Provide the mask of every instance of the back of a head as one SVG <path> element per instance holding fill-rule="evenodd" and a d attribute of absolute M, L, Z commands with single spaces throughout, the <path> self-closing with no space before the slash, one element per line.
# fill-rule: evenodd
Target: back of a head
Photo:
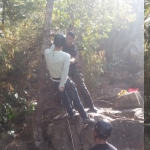
<path fill-rule="evenodd" d="M 64 45 L 65 41 L 65 37 L 61 34 L 56 34 L 54 38 L 54 43 L 55 47 L 62 47 Z"/>
<path fill-rule="evenodd" d="M 94 129 L 97 134 L 97 138 L 102 138 L 100 139 L 106 140 L 111 134 L 112 130 L 112 126 L 110 122 L 106 119 L 101 119 L 103 120 L 100 120 L 96 123 L 95 128 L 96 129 Z"/>

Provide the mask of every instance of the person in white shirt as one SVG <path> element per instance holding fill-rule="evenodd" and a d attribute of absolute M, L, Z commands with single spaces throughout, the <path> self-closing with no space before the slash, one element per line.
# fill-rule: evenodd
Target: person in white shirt
<path fill-rule="evenodd" d="M 70 63 L 70 55 L 62 51 L 62 48 L 64 44 L 65 40 L 64 36 L 60 34 L 56 34 L 54 38 L 54 42 L 55 48 L 51 47 L 50 49 L 46 49 L 44 53 L 47 66 L 48 69 L 55 88 L 57 88 L 59 91 L 63 104 L 66 109 L 69 116 L 74 116 L 74 112 L 69 99 L 71 99 L 73 102 L 75 107 L 78 111 L 83 120 L 84 123 L 94 123 L 95 121 L 95 120 L 88 117 L 80 100 L 77 90 L 73 81 L 69 79 L 68 74 Z"/>
<path fill-rule="evenodd" d="M 94 105 L 92 98 L 89 91 L 88 92 L 88 88 L 86 86 L 84 79 L 84 77 L 81 70 L 79 68 L 80 64 L 79 66 L 79 59 L 78 52 L 79 52 L 77 47 L 74 43 L 75 39 L 75 33 L 71 31 L 68 31 L 66 35 L 66 39 L 64 44 L 62 50 L 63 51 L 69 54 L 70 54 L 71 58 L 70 61 L 70 66 L 68 75 L 75 84 L 77 88 L 78 91 L 80 91 L 80 93 L 82 96 L 84 101 L 85 107 L 89 108 L 89 110 L 88 111 L 97 113 L 98 111 L 98 110 Z M 52 33 L 51 32 L 51 36 L 53 36 L 56 34 Z M 51 48 L 55 48 L 55 47 L 53 44 Z"/>

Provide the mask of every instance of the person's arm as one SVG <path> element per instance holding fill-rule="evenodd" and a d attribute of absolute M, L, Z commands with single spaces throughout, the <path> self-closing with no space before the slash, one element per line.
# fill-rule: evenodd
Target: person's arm
<path fill-rule="evenodd" d="M 65 86 L 65 84 L 67 80 L 68 73 L 70 64 L 70 57 L 68 54 L 67 56 L 64 63 L 63 67 L 63 71 L 62 71 L 60 83 L 59 88 L 60 91 L 63 91 Z"/>
<path fill-rule="evenodd" d="M 53 43 L 50 48 L 52 50 L 56 49 L 55 48 L 55 45 Z"/>
<path fill-rule="evenodd" d="M 42 55 L 45 55 L 50 52 L 54 50 L 55 49 L 55 45 L 53 43 L 50 48 L 45 49 L 42 53 Z"/>

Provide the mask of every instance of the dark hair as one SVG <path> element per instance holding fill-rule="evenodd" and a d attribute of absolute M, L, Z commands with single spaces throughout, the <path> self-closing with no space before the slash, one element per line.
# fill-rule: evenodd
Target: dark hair
<path fill-rule="evenodd" d="M 55 47 L 62 47 L 64 45 L 65 41 L 65 37 L 61 34 L 56 34 L 54 38 L 54 43 Z"/>
<path fill-rule="evenodd" d="M 96 123 L 95 128 L 94 130 L 97 134 L 96 138 L 100 138 L 105 140 L 110 136 L 112 131 L 112 127 L 111 123 L 107 120 L 105 119 L 101 119 L 103 120 L 100 120 Z"/>
<path fill-rule="evenodd" d="M 67 31 L 67 35 L 71 36 L 74 40 L 75 36 L 75 33 L 73 31 L 69 31 L 68 33 Z"/>
<path fill-rule="evenodd" d="M 105 135 L 99 134 L 95 129 L 94 131 L 98 134 L 94 137 L 96 138 L 103 139 L 103 140 L 107 140 L 108 137 L 104 136 Z"/>

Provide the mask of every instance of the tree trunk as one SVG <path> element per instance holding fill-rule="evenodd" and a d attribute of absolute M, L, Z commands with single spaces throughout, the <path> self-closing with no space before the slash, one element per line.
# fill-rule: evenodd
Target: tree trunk
<path fill-rule="evenodd" d="M 46 79 L 46 66 L 45 59 L 43 53 L 45 49 L 49 47 L 50 27 L 51 23 L 51 19 L 53 10 L 54 0 L 47 0 L 46 10 L 46 14 L 43 29 L 42 39 L 43 38 L 41 49 L 41 55 L 39 75 L 39 88 L 37 101 L 37 105 L 36 110 L 33 116 L 32 122 L 33 126 L 33 136 L 35 144 L 35 146 L 39 148 L 41 150 L 46 150 L 46 146 L 43 140 L 40 124 L 42 117 L 44 105 L 43 106 L 46 96 L 46 85 L 45 87 Z"/>
<path fill-rule="evenodd" d="M 2 1 L 3 6 L 2 17 L 2 24 L 4 27 L 5 17 L 5 5 L 6 7 L 5 2 L 7 1 L 3 0 Z"/>

